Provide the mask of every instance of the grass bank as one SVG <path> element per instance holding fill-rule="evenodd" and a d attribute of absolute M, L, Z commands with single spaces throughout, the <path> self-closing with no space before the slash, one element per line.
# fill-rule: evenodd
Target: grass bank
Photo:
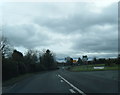
<path fill-rule="evenodd" d="M 9 79 L 11 80 L 2 81 L 2 86 L 5 87 L 10 86 L 22 80 L 32 76 L 36 74 L 37 73 L 29 73 L 22 75 Z"/>
<path fill-rule="evenodd" d="M 16 83 L 25 79 L 33 76 L 39 74 L 43 74 L 43 73 L 55 70 L 59 69 L 57 68 L 55 69 L 48 70 L 37 72 L 32 73 L 28 73 L 21 75 L 20 75 L 16 77 L 14 77 L 8 80 L 4 81 L 2 81 L 2 87 L 6 87 L 11 86 Z"/>
<path fill-rule="evenodd" d="M 105 64 L 94 64 L 92 65 L 88 65 L 74 66 L 69 68 L 68 70 L 76 72 L 85 71 L 99 71 L 112 70 L 120 70 L 120 65 L 115 65 L 109 66 L 105 66 Z M 94 69 L 94 67 L 105 67 L 102 69 Z"/>

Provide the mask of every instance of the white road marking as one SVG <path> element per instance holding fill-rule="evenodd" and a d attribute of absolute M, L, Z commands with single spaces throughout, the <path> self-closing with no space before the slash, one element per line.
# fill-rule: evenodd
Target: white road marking
<path fill-rule="evenodd" d="M 86 95 L 84 92 L 79 89 L 69 82 L 64 78 L 60 75 L 57 76 L 59 77 L 65 81 L 67 83 L 73 88 L 81 94 L 84 95 Z"/>
<path fill-rule="evenodd" d="M 72 93 L 76 93 L 73 89 L 70 89 L 68 90 Z"/>
<path fill-rule="evenodd" d="M 10 87 L 10 89 L 14 88 L 17 84 L 16 82 L 14 85 Z"/>
<path fill-rule="evenodd" d="M 60 81 L 63 82 L 63 80 Z"/>

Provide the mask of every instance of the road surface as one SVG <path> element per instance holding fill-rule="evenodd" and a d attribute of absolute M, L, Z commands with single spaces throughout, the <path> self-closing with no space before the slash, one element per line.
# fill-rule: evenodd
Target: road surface
<path fill-rule="evenodd" d="M 87 95 L 87 93 L 118 93 L 118 85 L 120 81 L 118 81 L 118 71 L 101 71 L 83 72 L 71 72 L 66 70 L 62 68 L 61 68 L 58 70 L 50 71 L 43 73 L 38 74 L 24 80 L 20 82 L 15 84 L 8 89 L 7 90 L 3 90 L 3 93 L 79 93 L 83 95 Z"/>

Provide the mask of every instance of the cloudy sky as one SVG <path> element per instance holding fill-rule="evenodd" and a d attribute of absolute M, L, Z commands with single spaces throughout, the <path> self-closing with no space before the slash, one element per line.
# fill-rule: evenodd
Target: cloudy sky
<path fill-rule="evenodd" d="M 24 53 L 28 49 L 36 49 L 41 51 L 45 49 L 49 49 L 55 53 L 57 58 L 63 58 L 67 56 L 74 57 L 82 57 L 82 55 L 87 55 L 90 57 L 117 57 L 118 49 L 118 23 L 118 2 L 111 2 L 106 2 L 60 2 L 62 3 L 54 2 L 21 2 L 17 3 L 13 2 L 7 2 L 2 4 L 2 9 L 3 13 L 2 18 L 3 23 L 2 24 L 2 34 L 8 38 L 10 42 L 15 48 Z"/>

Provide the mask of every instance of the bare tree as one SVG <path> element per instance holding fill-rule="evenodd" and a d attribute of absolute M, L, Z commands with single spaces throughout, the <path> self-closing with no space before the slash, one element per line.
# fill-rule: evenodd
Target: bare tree
<path fill-rule="evenodd" d="M 2 57 L 10 57 L 12 53 L 13 49 L 13 48 L 10 44 L 7 38 L 3 36 L 1 37 L 0 38 L 1 38 L 0 43 L 0 52 L 2 52 Z"/>

